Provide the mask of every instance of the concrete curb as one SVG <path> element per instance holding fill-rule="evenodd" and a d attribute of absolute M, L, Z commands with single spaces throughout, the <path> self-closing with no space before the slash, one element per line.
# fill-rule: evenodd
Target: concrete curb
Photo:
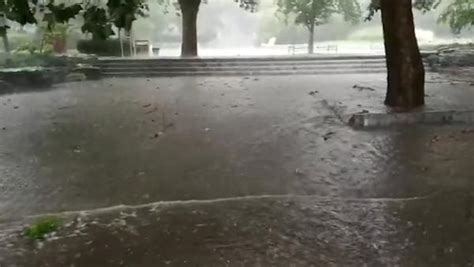
<path fill-rule="evenodd" d="M 371 128 L 386 127 L 396 125 L 425 124 L 435 124 L 458 123 L 474 123 L 474 110 L 465 110 L 463 111 L 446 111 L 424 112 L 402 113 L 360 113 L 351 115 L 348 121 L 349 125 L 355 128 Z"/>

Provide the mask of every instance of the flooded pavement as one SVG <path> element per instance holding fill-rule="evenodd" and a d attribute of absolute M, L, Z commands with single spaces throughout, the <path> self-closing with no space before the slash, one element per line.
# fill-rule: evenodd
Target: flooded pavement
<path fill-rule="evenodd" d="M 271 265 L 318 266 L 381 266 L 467 266 L 474 264 L 473 196 L 474 126 L 464 125 L 395 127 L 370 131 L 355 131 L 341 121 L 329 103 L 349 100 L 344 93 L 357 84 L 371 83 L 382 89 L 383 74 L 368 75 L 264 77 L 199 77 L 143 79 L 107 79 L 99 81 L 64 84 L 51 91 L 0 96 L 0 220 L 0 266 L 159 266 L 163 265 L 182 266 L 267 266 Z M 53 213 L 67 222 L 52 241 L 37 243 L 21 237 L 21 229 L 31 216 Z M 467 83 L 450 85 L 451 95 L 474 89 Z M 442 90 L 440 83 L 428 83 L 428 91 Z"/>
<path fill-rule="evenodd" d="M 331 266 L 472 266 L 474 259 L 473 253 L 474 221 L 466 211 L 466 194 L 438 193 L 425 196 L 401 199 L 354 199 L 293 196 L 267 196 L 199 201 L 148 204 L 136 207 L 116 207 L 88 213 L 66 214 L 65 226 L 46 241 L 31 241 L 22 237 L 20 230 L 2 232 L 1 262 L 5 264 L 14 263 L 18 266 Z"/>

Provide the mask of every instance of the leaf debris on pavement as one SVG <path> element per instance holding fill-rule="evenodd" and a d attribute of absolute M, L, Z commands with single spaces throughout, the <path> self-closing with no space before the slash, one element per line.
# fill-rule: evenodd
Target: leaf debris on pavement
<path fill-rule="evenodd" d="M 355 85 L 351 88 L 358 89 L 360 91 L 365 91 L 363 90 L 371 91 L 375 91 L 375 89 L 370 87 L 362 86 L 358 85 Z"/>

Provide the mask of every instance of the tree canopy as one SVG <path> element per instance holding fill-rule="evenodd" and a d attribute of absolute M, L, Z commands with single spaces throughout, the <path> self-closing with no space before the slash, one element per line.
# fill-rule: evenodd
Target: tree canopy
<path fill-rule="evenodd" d="M 330 17 L 335 14 L 342 14 L 345 20 L 353 22 L 359 21 L 361 14 L 360 6 L 357 0 L 277 0 L 278 11 L 286 16 L 291 15 L 295 16 L 294 23 L 310 28 L 312 25 L 317 26 L 327 23 Z"/>
<path fill-rule="evenodd" d="M 466 28 L 472 27 L 474 24 L 474 1 L 470 0 L 453 0 L 443 11 L 439 19 L 439 22 L 448 24 L 454 33 L 458 33 L 462 30 Z M 424 12 L 430 11 L 437 8 L 442 4 L 442 0 L 414 0 L 413 7 Z M 371 19 L 377 10 L 378 11 L 380 8 L 380 0 L 372 0 L 369 6 L 369 16 L 365 19 Z"/>
<path fill-rule="evenodd" d="M 455 33 L 459 33 L 463 29 L 468 28 L 474 26 L 474 1 L 470 0 L 456 0 L 449 5 L 443 12 L 440 17 L 440 21 L 448 24 Z"/>
<path fill-rule="evenodd" d="M 360 6 L 357 0 L 277 0 L 278 12 L 284 14 L 286 19 L 294 15 L 294 23 L 297 25 L 302 25 L 306 27 L 309 32 L 308 53 L 313 53 L 314 39 L 314 28 L 319 25 L 326 24 L 334 14 L 342 14 L 345 20 L 355 23 L 359 21 L 361 16 L 361 11 Z"/>

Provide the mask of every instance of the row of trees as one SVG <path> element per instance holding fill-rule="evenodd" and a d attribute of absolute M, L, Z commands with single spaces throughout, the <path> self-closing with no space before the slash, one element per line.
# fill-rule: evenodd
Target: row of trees
<path fill-rule="evenodd" d="M 415 29 L 413 15 L 413 8 L 429 11 L 440 4 L 442 0 L 385 0 L 371 0 L 368 19 L 374 16 L 378 10 L 381 14 L 383 27 L 388 75 L 388 88 L 385 103 L 393 107 L 413 108 L 424 104 L 424 85 L 425 73 L 421 55 L 415 34 Z M 130 30 L 137 16 L 145 16 L 148 9 L 145 0 L 85 0 L 72 4 L 68 4 L 63 1 L 56 0 L 0 0 L 0 12 L 10 20 L 23 24 L 38 22 L 38 14 L 47 9 L 48 13 L 42 17 L 48 24 L 48 29 L 56 23 L 63 23 L 75 17 L 83 11 L 84 23 L 82 27 L 83 32 L 91 33 L 93 39 L 106 39 L 113 33 L 111 24 L 120 29 Z M 362 10 L 357 0 L 276 0 L 278 11 L 286 15 L 294 15 L 296 24 L 304 25 L 309 30 L 309 52 L 313 51 L 314 31 L 315 27 L 327 22 L 333 14 L 342 14 L 347 21 L 357 22 L 361 18 Z M 182 56 L 197 56 L 197 17 L 202 0 L 177 0 L 177 7 L 182 17 Z M 454 0 L 440 18 L 450 24 L 455 31 L 474 25 L 474 4 L 472 0 Z M 234 0 L 243 8 L 250 11 L 256 11 L 257 0 Z M 0 31 L 6 44 L 7 27 L 0 25 Z M 155 0 L 168 5 L 169 0 Z"/>
<path fill-rule="evenodd" d="M 425 72 L 421 54 L 416 40 L 413 12 L 413 8 L 428 11 L 437 7 L 441 4 L 441 0 L 393 0 L 372 0 L 369 9 L 369 16 L 365 19 L 371 19 L 380 9 L 382 20 L 384 37 L 386 61 L 388 73 L 388 85 L 385 104 L 392 107 L 403 108 L 412 108 L 424 105 L 424 98 Z M 333 14 L 342 14 L 347 21 L 357 22 L 361 17 L 361 8 L 357 0 L 277 0 L 278 11 L 286 15 L 294 15 L 295 19 L 294 23 L 304 25 L 309 30 L 309 39 L 308 52 L 313 53 L 314 27 L 326 23 Z M 441 16 L 440 21 L 447 22 L 456 33 L 464 28 L 474 25 L 474 0 L 456 0 L 449 5 Z"/>
<path fill-rule="evenodd" d="M 83 23 L 81 28 L 82 32 L 91 34 L 93 40 L 105 40 L 115 34 L 112 28 L 114 26 L 120 30 L 130 31 L 133 23 L 139 16 L 147 16 L 148 6 L 144 0 L 80 0 L 76 1 L 60 0 L 0 0 L 0 34 L 4 41 L 5 47 L 8 53 L 8 24 L 5 19 L 15 22 L 21 25 L 45 23 L 48 30 L 52 30 L 56 24 L 63 24 L 76 17 L 81 14 L 83 19 Z"/>
<path fill-rule="evenodd" d="M 42 21 L 48 24 L 47 28 L 52 29 L 55 24 L 67 23 L 71 19 L 75 18 L 79 15 L 82 15 L 83 23 L 81 29 L 83 33 L 91 34 L 93 40 L 105 40 L 116 33 L 113 30 L 114 25 L 118 30 L 119 35 L 123 29 L 127 34 L 132 28 L 133 22 L 139 17 L 147 17 L 149 8 L 146 0 L 0 0 L 0 19 L 5 18 L 21 25 L 30 24 L 37 24 Z M 201 0 L 147 0 L 150 1 L 155 1 L 159 4 L 167 6 L 174 6 L 177 10 L 177 14 L 181 16 L 183 21 L 182 34 L 183 39 L 182 52 L 183 56 L 197 56 L 197 16 Z M 256 0 L 234 0 L 243 8 L 255 12 Z M 7 35 L 8 25 L 4 22 L 0 21 L 0 33 L 8 49 L 8 40 Z M 208 1 L 203 0 L 203 4 Z"/>

